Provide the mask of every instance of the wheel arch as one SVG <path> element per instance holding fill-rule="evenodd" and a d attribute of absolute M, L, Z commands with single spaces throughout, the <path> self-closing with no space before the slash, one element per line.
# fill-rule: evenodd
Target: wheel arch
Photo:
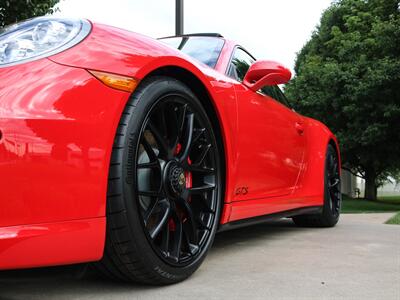
<path fill-rule="evenodd" d="M 307 205 L 322 205 L 324 194 L 324 181 L 325 159 L 328 145 L 332 145 L 338 155 L 340 166 L 340 151 L 338 142 L 336 138 L 330 130 L 325 125 L 318 121 L 310 118 L 305 118 L 307 126 L 306 134 L 307 136 L 307 144 L 305 154 L 304 166 L 297 192 L 297 197 L 304 199 Z"/>
<path fill-rule="evenodd" d="M 340 165 L 339 172 L 340 176 L 342 171 L 341 168 L 341 156 L 340 151 L 339 144 L 336 138 L 332 135 L 329 140 L 328 143 L 328 145 L 332 145 L 338 157 L 339 167 Z"/>
<path fill-rule="evenodd" d="M 221 160 L 221 164 L 222 189 L 222 205 L 223 207 L 226 194 L 227 165 L 228 165 L 226 152 L 224 132 L 214 100 L 205 84 L 194 73 L 183 67 L 175 65 L 166 65 L 154 69 L 145 75 L 141 80 L 154 76 L 164 76 L 176 79 L 184 84 L 196 95 L 203 106 L 212 124 L 212 125 L 218 145 L 218 149 Z M 221 215 L 223 214 L 224 208 L 221 206 Z"/>

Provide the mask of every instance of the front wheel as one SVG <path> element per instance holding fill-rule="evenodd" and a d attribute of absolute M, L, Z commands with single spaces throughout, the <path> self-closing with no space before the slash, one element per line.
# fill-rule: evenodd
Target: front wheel
<path fill-rule="evenodd" d="M 106 245 L 104 257 L 97 267 L 111 277 L 125 280 L 158 285 L 175 283 L 185 279 L 197 269 L 204 259 L 213 241 L 218 224 L 221 205 L 221 188 L 220 161 L 217 142 L 209 119 L 201 104 L 192 91 L 179 81 L 166 77 L 154 77 L 143 81 L 127 105 L 120 121 L 114 144 L 110 168 L 107 201 L 107 228 Z"/>
<path fill-rule="evenodd" d="M 295 224 L 300 226 L 315 227 L 332 227 L 336 225 L 339 219 L 342 200 L 341 189 L 341 183 L 339 171 L 339 164 L 338 155 L 333 146 L 329 144 L 326 153 L 324 179 L 324 201 L 322 213 L 317 215 L 304 215 L 292 217 Z"/>

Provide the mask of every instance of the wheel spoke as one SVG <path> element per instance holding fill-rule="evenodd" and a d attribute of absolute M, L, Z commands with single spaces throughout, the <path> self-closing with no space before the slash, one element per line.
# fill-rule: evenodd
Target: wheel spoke
<path fill-rule="evenodd" d="M 190 233 L 191 229 L 187 229 L 187 227 L 183 226 L 183 241 L 184 241 L 191 256 L 195 255 L 200 248 L 198 245 L 199 244 L 195 244 L 191 243 L 190 237 Z"/>
<path fill-rule="evenodd" d="M 194 129 L 194 134 L 192 142 L 192 145 L 195 145 L 200 138 L 204 133 L 206 131 L 205 128 L 200 128 L 202 129 Z"/>
<path fill-rule="evenodd" d="M 172 141 L 172 149 L 175 150 L 182 136 L 184 128 L 185 121 L 188 109 L 188 105 L 186 104 L 181 107 L 181 111 L 178 117 L 177 118 L 176 122 L 174 122 L 174 124 L 176 127 L 176 131 L 174 131 L 175 135 L 175 137 Z"/>
<path fill-rule="evenodd" d="M 147 226 L 149 218 L 151 217 L 156 207 L 159 202 L 159 198 L 157 197 L 152 197 L 152 200 L 150 204 L 148 209 L 145 211 L 143 216 L 144 220 L 145 226 Z"/>
<path fill-rule="evenodd" d="M 332 197 L 333 194 L 333 188 L 332 188 L 330 183 L 329 182 L 328 180 L 328 185 L 327 185 L 329 193 Z"/>
<path fill-rule="evenodd" d="M 201 166 L 205 159 L 207 155 L 211 148 L 211 144 L 207 144 L 209 145 L 203 145 L 202 150 L 202 151 L 197 159 L 193 164 L 194 168 L 195 167 Z"/>
<path fill-rule="evenodd" d="M 185 121 L 187 110 L 187 104 L 186 104 L 182 106 L 182 110 L 181 115 L 179 119 L 180 120 L 178 124 L 179 126 L 179 132 L 182 133 L 183 131 L 183 125 L 185 125 Z"/>
<path fill-rule="evenodd" d="M 334 214 L 338 214 L 340 210 L 340 177 L 338 171 L 338 164 L 336 156 L 332 153 L 329 157 L 329 168 L 328 175 L 329 179 L 328 183 L 328 187 L 330 199 L 330 203 L 332 211 Z"/>
<path fill-rule="evenodd" d="M 334 207 L 333 200 L 334 202 L 332 195 L 332 194 L 329 190 L 329 207 L 331 210 L 332 212 L 333 210 L 333 205 Z"/>
<path fill-rule="evenodd" d="M 167 199 L 162 199 L 164 200 L 159 201 L 157 206 L 158 206 L 162 215 L 161 217 L 157 223 L 149 232 L 151 238 L 154 239 L 161 231 L 167 223 L 168 220 L 170 215 L 170 204 Z"/>
<path fill-rule="evenodd" d="M 195 173 L 212 174 L 216 173 L 214 172 L 216 171 L 212 168 L 202 167 L 194 165 L 188 165 L 187 170 L 188 168 L 188 171 Z"/>
<path fill-rule="evenodd" d="M 332 211 L 336 213 L 337 212 L 338 212 L 339 201 L 338 200 L 337 195 L 333 194 L 331 197 L 332 200 L 331 201 L 332 205 L 331 203 L 332 207 Z"/>
<path fill-rule="evenodd" d="M 161 241 L 160 248 L 163 253 L 167 256 L 169 256 L 169 248 L 170 232 L 169 227 L 168 225 L 163 227 Z M 167 225 L 169 220 L 170 220 L 168 217 L 167 223 Z"/>
<path fill-rule="evenodd" d="M 332 154 L 329 154 L 327 157 L 327 158 L 326 165 L 327 163 L 326 169 L 329 180 L 331 178 L 333 173 L 332 172 L 333 163 L 332 160 Z"/>
<path fill-rule="evenodd" d="M 338 175 L 338 164 L 335 158 L 333 166 L 333 174 Z"/>
<path fill-rule="evenodd" d="M 333 183 L 329 183 L 329 188 L 332 188 L 337 187 L 340 182 L 341 181 L 337 178 L 335 178 Z"/>
<path fill-rule="evenodd" d="M 149 158 L 150 162 L 158 160 L 157 155 L 154 151 L 154 150 L 147 140 L 143 134 L 142 136 L 141 143 L 143 146 Z"/>
<path fill-rule="evenodd" d="M 162 135 L 162 134 L 158 129 L 153 123 L 154 122 L 149 121 L 148 123 L 148 127 L 155 139 L 159 148 L 160 153 L 159 156 L 163 156 L 164 157 L 168 155 L 169 149 L 167 145 L 166 141 Z"/>
<path fill-rule="evenodd" d="M 191 235 L 193 244 L 197 244 L 198 242 L 197 227 L 197 223 L 194 214 L 190 205 L 186 200 L 182 199 L 180 199 L 179 204 L 185 209 L 188 219 L 187 219 L 190 223 L 190 227 L 192 235 Z"/>
<path fill-rule="evenodd" d="M 176 112 L 177 106 L 167 105 L 166 104 L 164 111 L 164 117 L 167 123 L 166 127 L 169 144 L 169 148 L 173 151 L 174 151 L 179 139 L 179 126 Z"/>
<path fill-rule="evenodd" d="M 151 197 L 160 197 L 162 196 L 160 192 L 158 191 L 141 191 L 139 190 L 137 191 L 138 195 L 142 196 Z"/>
<path fill-rule="evenodd" d="M 188 189 L 189 193 L 192 194 L 197 194 L 207 192 L 215 189 L 215 185 L 210 184 L 206 184 L 206 185 L 198 187 L 193 187 Z"/>
<path fill-rule="evenodd" d="M 174 211 L 172 216 L 175 223 L 175 229 L 174 234 L 173 243 L 171 251 L 171 257 L 177 262 L 179 262 L 181 249 L 182 241 L 183 230 L 182 226 L 182 222 L 179 217 L 176 213 L 176 211 Z"/>
<path fill-rule="evenodd" d="M 165 103 L 161 103 L 160 106 L 157 111 L 156 110 L 153 116 L 154 116 L 154 120 L 157 121 L 158 128 L 160 128 L 163 132 L 163 137 L 167 138 L 168 133 L 167 128 L 168 130 L 168 125 L 167 121 L 165 117 L 165 109 L 166 105 Z"/>
<path fill-rule="evenodd" d="M 179 128 L 178 133 L 178 137 L 180 137 L 182 135 L 184 127 L 184 123 L 186 118 L 187 110 L 188 107 L 186 103 L 182 108 L 182 111 L 179 119 L 178 128 Z"/>
<path fill-rule="evenodd" d="M 197 223 L 198 223 L 200 229 L 203 230 L 209 230 L 212 229 L 208 227 L 207 223 L 205 223 L 203 219 L 199 216 L 197 219 Z"/>
<path fill-rule="evenodd" d="M 205 195 L 203 194 L 199 194 L 198 197 L 200 197 L 200 200 L 203 205 L 208 213 L 212 213 L 214 214 L 215 212 L 210 204 L 205 197 Z"/>
<path fill-rule="evenodd" d="M 137 165 L 137 168 L 140 169 L 157 168 L 159 167 L 159 163 L 157 160 L 155 161 L 145 163 L 141 163 Z"/>
<path fill-rule="evenodd" d="M 329 165 L 331 170 L 332 170 L 334 162 L 334 157 L 332 153 L 329 155 Z"/>
<path fill-rule="evenodd" d="M 186 161 L 189 156 L 190 151 L 192 144 L 193 135 L 194 127 L 194 115 L 195 114 L 191 113 L 187 115 L 187 123 L 186 128 L 185 139 L 182 153 L 180 157 L 180 160 L 181 162 Z"/>

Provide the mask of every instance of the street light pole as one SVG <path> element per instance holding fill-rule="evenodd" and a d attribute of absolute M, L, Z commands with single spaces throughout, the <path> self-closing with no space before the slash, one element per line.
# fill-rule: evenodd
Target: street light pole
<path fill-rule="evenodd" d="M 182 35 L 184 31 L 184 19 L 183 4 L 183 0 L 176 0 L 176 5 L 175 24 L 175 33 L 178 37 L 178 35 Z"/>

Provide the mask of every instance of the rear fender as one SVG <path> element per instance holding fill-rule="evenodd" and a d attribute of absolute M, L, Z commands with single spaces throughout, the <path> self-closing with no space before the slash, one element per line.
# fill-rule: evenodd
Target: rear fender
<path fill-rule="evenodd" d="M 324 197 L 324 180 L 325 160 L 328 143 L 332 143 L 337 151 L 339 159 L 339 166 L 341 166 L 340 161 L 340 151 L 337 139 L 329 129 L 325 125 L 318 121 L 310 118 L 305 118 L 307 144 L 302 169 L 297 188 L 295 192 L 297 198 L 306 206 L 315 205 L 323 205 Z"/>

